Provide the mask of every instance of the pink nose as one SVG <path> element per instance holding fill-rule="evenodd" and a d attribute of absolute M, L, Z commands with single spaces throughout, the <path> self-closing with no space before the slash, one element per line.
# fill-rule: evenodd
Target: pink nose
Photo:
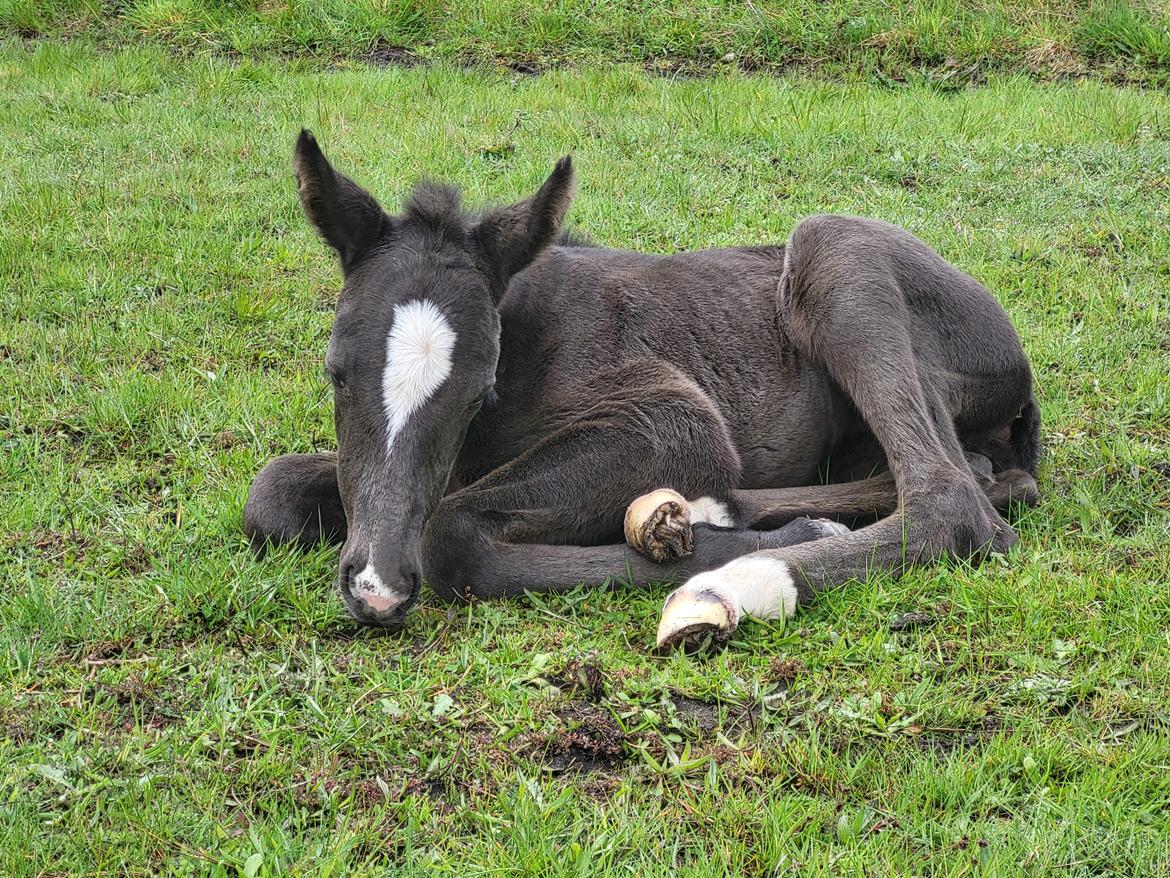
<path fill-rule="evenodd" d="M 387 612 L 392 610 L 402 602 L 397 595 L 387 595 L 377 589 L 370 588 L 369 584 L 362 582 L 352 594 L 375 612 Z"/>
<path fill-rule="evenodd" d="M 396 626 L 400 623 L 417 596 L 419 583 L 417 574 L 411 573 L 388 583 L 371 562 L 355 573 L 351 566 L 342 573 L 342 591 L 352 615 L 359 621 L 369 625 Z"/>

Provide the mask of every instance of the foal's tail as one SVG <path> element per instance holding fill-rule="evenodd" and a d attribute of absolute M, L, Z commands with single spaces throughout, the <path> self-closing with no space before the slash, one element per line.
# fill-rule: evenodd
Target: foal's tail
<path fill-rule="evenodd" d="M 991 461 L 995 473 L 1014 469 L 1023 470 L 1035 478 L 1042 449 L 1040 438 L 1040 413 L 1034 396 L 1030 393 L 1019 414 L 1010 424 L 993 432 L 967 437 L 963 447 L 986 457 Z"/>
<path fill-rule="evenodd" d="M 1010 442 L 1017 467 L 1026 471 L 1035 478 L 1042 449 L 1040 438 L 1040 413 L 1034 395 L 1029 394 L 1029 398 L 1023 407 L 1020 414 L 1011 425 Z"/>

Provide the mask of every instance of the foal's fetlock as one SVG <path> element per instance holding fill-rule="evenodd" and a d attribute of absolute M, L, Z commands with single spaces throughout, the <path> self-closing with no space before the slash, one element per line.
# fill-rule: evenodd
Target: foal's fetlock
<path fill-rule="evenodd" d="M 1002 472 L 997 475 L 993 484 L 986 488 L 987 495 L 993 506 L 1000 511 L 1008 511 L 1012 505 L 1034 506 L 1040 501 L 1040 495 L 1035 478 L 1023 470 L 1015 469 Z"/>
<path fill-rule="evenodd" d="M 975 452 L 965 452 L 965 458 L 968 466 L 977 484 L 985 487 L 993 483 L 994 479 L 993 465 L 990 459 L 983 455 Z"/>
<path fill-rule="evenodd" d="M 690 506 L 684 497 L 673 490 L 663 488 L 639 497 L 632 502 L 627 509 L 624 522 L 624 529 L 627 545 L 658 563 L 690 556 L 693 551 L 693 535 L 690 518 Z"/>
<path fill-rule="evenodd" d="M 983 491 L 970 479 L 961 478 L 943 484 L 928 497 L 906 502 L 905 513 L 909 523 L 911 535 L 920 535 L 920 539 L 911 539 L 910 543 L 921 556 L 918 560 L 926 562 L 946 553 L 959 558 L 979 560 L 989 553 L 1005 553 L 1017 540 L 1016 533 L 999 514 Z"/>

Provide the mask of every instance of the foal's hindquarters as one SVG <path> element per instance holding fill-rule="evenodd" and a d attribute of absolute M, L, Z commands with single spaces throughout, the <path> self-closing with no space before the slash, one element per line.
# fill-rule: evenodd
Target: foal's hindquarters
<path fill-rule="evenodd" d="M 1013 502 L 1034 502 L 1038 422 L 1028 362 L 1006 313 L 986 290 L 910 234 L 889 224 L 852 217 L 820 216 L 798 224 L 789 243 L 781 290 L 781 309 L 792 340 L 806 357 L 826 370 L 880 446 L 890 470 L 882 486 L 871 481 L 822 488 L 823 509 L 811 495 L 802 511 L 833 516 L 833 504 L 855 492 L 887 490 L 872 507 L 882 517 L 867 527 L 814 542 L 757 551 L 695 576 L 668 597 L 658 632 L 659 646 L 686 643 L 711 634 L 725 638 L 743 615 L 782 619 L 821 590 L 878 569 L 895 572 L 948 555 L 976 560 L 986 553 L 1007 551 L 1017 537 L 998 512 Z M 653 555 L 664 544 L 685 547 L 686 516 L 693 505 L 676 495 L 660 503 L 644 500 L 634 503 L 627 533 L 630 544 Z M 736 524 L 756 525 L 782 498 L 770 491 L 732 491 L 726 496 L 728 510 L 743 510 Z M 997 460 L 996 474 L 984 453 Z"/>

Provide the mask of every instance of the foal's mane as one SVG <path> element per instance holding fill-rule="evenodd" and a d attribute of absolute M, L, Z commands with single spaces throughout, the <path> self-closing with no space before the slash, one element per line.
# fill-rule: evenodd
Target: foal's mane
<path fill-rule="evenodd" d="M 416 185 L 405 206 L 404 218 L 435 232 L 457 231 L 463 234 L 474 218 L 462 209 L 460 190 L 452 185 L 428 180 L 424 180 Z"/>
<path fill-rule="evenodd" d="M 454 185 L 424 179 L 416 185 L 405 206 L 403 215 L 405 219 L 435 234 L 461 236 L 465 235 L 471 226 L 492 211 L 491 207 L 470 211 L 463 208 L 460 191 Z M 559 246 L 574 247 L 592 247 L 598 246 L 587 234 L 571 229 L 561 229 L 556 242 Z"/>

